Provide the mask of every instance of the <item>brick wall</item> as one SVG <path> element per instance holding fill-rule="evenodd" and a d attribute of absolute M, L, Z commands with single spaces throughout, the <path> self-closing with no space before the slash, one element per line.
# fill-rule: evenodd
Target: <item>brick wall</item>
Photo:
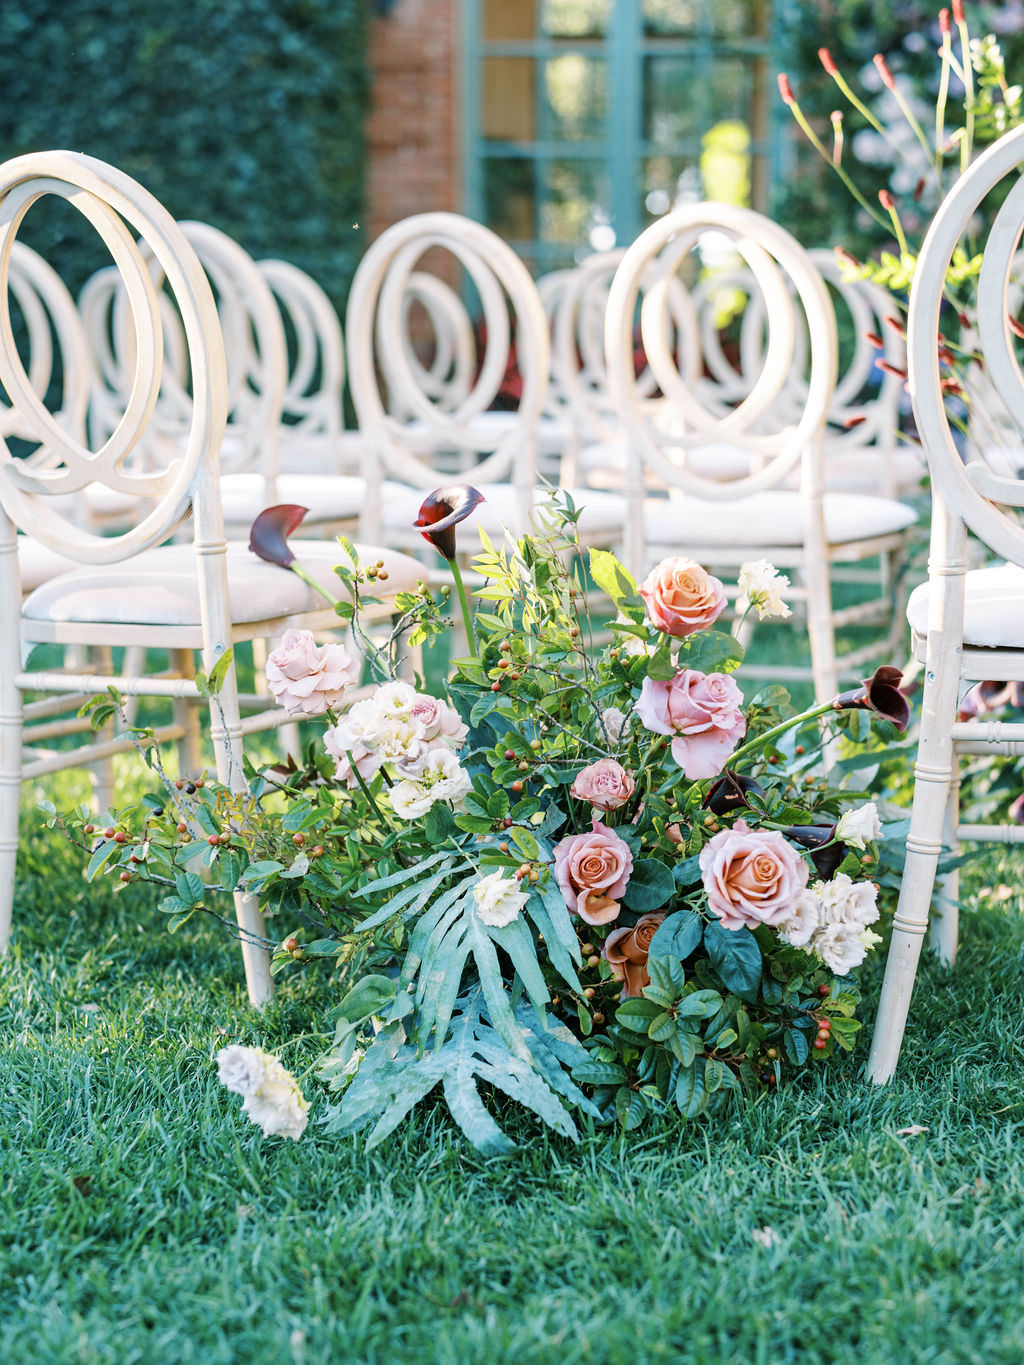
<path fill-rule="evenodd" d="M 375 17 L 370 24 L 371 113 L 367 124 L 369 240 L 376 238 L 389 224 L 416 212 L 460 209 L 460 172 L 457 110 L 459 58 L 459 0 L 397 0 L 387 17 Z"/>

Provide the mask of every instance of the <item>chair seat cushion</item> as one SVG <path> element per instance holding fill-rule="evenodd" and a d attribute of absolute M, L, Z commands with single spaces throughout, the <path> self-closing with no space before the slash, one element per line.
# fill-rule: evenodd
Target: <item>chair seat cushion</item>
<path fill-rule="evenodd" d="M 303 505 L 310 509 L 305 521 L 305 525 L 358 518 L 365 498 L 364 479 L 354 476 L 308 473 L 284 472 L 277 477 L 277 502 Z M 263 479 L 258 473 L 225 474 L 221 480 L 221 501 L 225 523 L 249 525 L 267 505 Z"/>
<path fill-rule="evenodd" d="M 668 499 L 649 499 L 645 505 L 645 528 L 648 545 L 751 546 L 799 546 L 804 540 L 803 500 L 797 491 L 772 489 L 743 498 L 715 500 L 686 496 Z M 855 542 L 902 531 L 917 521 L 915 509 L 894 500 L 855 493 L 825 494 L 823 504 L 826 537 L 830 544 Z"/>
<path fill-rule="evenodd" d="M 49 579 L 78 568 L 80 563 L 51 549 L 40 542 L 26 535 L 19 535 L 17 541 L 22 592 L 27 594 Z"/>
<path fill-rule="evenodd" d="M 571 493 L 577 506 L 583 508 L 578 525 L 582 535 L 612 537 L 621 534 L 625 519 L 624 499 L 616 495 L 588 489 L 572 489 Z M 401 483 L 386 480 L 381 489 L 381 517 L 385 538 L 417 532 L 413 525 L 424 497 L 422 491 Z M 504 536 L 505 529 L 516 523 L 516 491 L 512 484 L 478 484 L 484 498 L 466 523 L 466 529 L 471 532 L 474 525 L 482 526 L 492 538 Z M 537 501 L 540 505 L 544 498 L 543 490 L 538 490 Z"/>
<path fill-rule="evenodd" d="M 607 441 L 586 446 L 580 453 L 579 468 L 586 482 L 600 488 L 620 488 L 626 476 L 628 447 L 625 442 Z M 749 451 L 723 442 L 692 449 L 688 454 L 685 466 L 700 477 L 727 479 L 740 477 L 748 473 L 751 467 L 751 456 Z"/>
<path fill-rule="evenodd" d="M 23 614 L 30 620 L 70 622 L 103 622 L 160 626 L 194 626 L 200 623 L 198 574 L 192 544 L 174 544 L 146 551 L 121 564 L 77 567 L 42 584 L 24 601 Z M 295 574 L 257 558 L 243 542 L 229 542 L 227 556 L 231 621 L 239 625 L 322 609 L 327 604 Z M 413 588 L 424 575 L 423 564 L 408 556 L 375 547 L 357 546 L 361 563 L 384 560 L 387 595 Z M 289 540 L 301 565 L 330 591 L 338 584 L 332 566 L 349 562 L 336 542 Z M 384 584 L 375 595 L 384 596 Z"/>
<path fill-rule="evenodd" d="M 965 576 L 964 642 L 969 646 L 997 648 L 1024 648 L 1024 568 L 1013 563 L 970 571 Z M 926 636 L 928 627 L 928 615 L 931 584 L 926 582 L 913 591 L 907 604 L 907 618 L 915 635 Z"/>

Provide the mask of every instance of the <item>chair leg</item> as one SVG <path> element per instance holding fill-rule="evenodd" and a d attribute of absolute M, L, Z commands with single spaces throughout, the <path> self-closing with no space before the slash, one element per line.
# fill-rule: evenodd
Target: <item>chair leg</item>
<path fill-rule="evenodd" d="M 954 965 L 958 944 L 959 897 L 959 868 L 954 868 L 939 880 L 934 917 L 931 924 L 930 943 L 944 965 L 950 966 Z M 960 851 L 956 832 L 959 822 L 959 775 L 955 772 L 951 782 L 942 835 L 943 850 L 955 855 Z"/>
<path fill-rule="evenodd" d="M 9 941 L 13 906 L 18 845 L 19 806 L 20 800 L 22 715 L 20 694 L 15 689 L 12 695 L 0 698 L 0 952 L 5 951 Z"/>
<path fill-rule="evenodd" d="M 881 1085 L 893 1076 L 900 1050 L 917 968 L 928 923 L 938 861 L 942 848 L 942 835 L 952 797 L 954 752 L 947 718 L 938 712 L 927 692 L 924 699 L 921 743 L 915 771 L 915 790 L 906 861 L 867 1068 L 868 1079 Z"/>
<path fill-rule="evenodd" d="M 808 571 L 806 575 L 807 609 L 807 625 L 810 647 L 812 672 L 816 701 L 822 703 L 831 700 L 838 692 L 838 676 L 835 652 L 835 637 L 832 619 L 831 581 L 827 569 L 822 572 Z"/>

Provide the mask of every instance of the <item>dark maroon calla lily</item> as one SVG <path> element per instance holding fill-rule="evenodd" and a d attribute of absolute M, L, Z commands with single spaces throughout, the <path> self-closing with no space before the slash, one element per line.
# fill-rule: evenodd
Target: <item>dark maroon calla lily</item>
<path fill-rule="evenodd" d="M 871 678 L 865 680 L 860 687 L 841 693 L 831 702 L 834 710 L 865 709 L 873 712 L 888 720 L 901 732 L 906 730 L 910 717 L 910 708 L 906 697 L 900 689 L 902 675 L 900 670 L 892 666 L 882 666 L 877 669 Z"/>
<path fill-rule="evenodd" d="M 264 509 L 252 523 L 249 545 L 249 550 L 264 560 L 288 569 L 296 557 L 287 543 L 288 538 L 297 528 L 309 509 L 302 506 L 291 504 L 281 504 Z"/>
<path fill-rule="evenodd" d="M 421 505 L 418 518 L 413 524 L 450 564 L 456 557 L 455 526 L 468 517 L 485 497 L 473 486 L 462 484 L 439 488 L 430 493 Z"/>
<path fill-rule="evenodd" d="M 847 852 L 847 846 L 841 842 L 833 843 L 837 825 L 831 824 L 787 827 L 781 831 L 790 841 L 810 850 L 811 859 L 820 877 L 824 880 L 831 880 L 841 864 Z"/>
<path fill-rule="evenodd" d="M 723 816 L 750 805 L 747 799 L 748 792 L 756 795 L 764 795 L 764 790 L 756 780 L 741 776 L 729 769 L 725 769 L 708 790 L 702 804 L 716 815 Z"/>

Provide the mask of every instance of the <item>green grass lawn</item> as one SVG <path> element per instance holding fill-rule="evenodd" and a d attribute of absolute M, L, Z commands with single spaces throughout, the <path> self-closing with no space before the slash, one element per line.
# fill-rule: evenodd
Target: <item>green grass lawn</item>
<path fill-rule="evenodd" d="M 879 1091 L 860 1079 L 866 1049 L 720 1120 L 665 1121 L 623 1141 L 614 1130 L 588 1129 L 577 1146 L 513 1118 L 508 1129 L 525 1144 L 510 1160 L 483 1160 L 458 1135 L 440 1108 L 420 1112 L 369 1157 L 358 1139 L 328 1139 L 313 1121 L 300 1143 L 264 1139 L 216 1079 L 213 1054 L 230 1039 L 282 1049 L 285 1062 L 299 1073 L 318 1054 L 330 988 L 318 972 L 291 976 L 262 1018 L 247 1007 L 237 949 L 217 928 L 191 924 L 172 937 L 141 889 L 85 884 L 77 856 L 26 814 L 14 950 L 0 968 L 0 1285 L 0 1337 L 6 1362 L 131 1365 L 135 1362 L 373 1362 L 698 1362 L 978 1362 L 983 1365 L 1024 1359 L 1024 1193 L 1021 1017 L 1024 1004 L 1024 931 L 1017 869 L 1000 850 L 968 867 L 963 954 L 954 972 L 926 963 L 897 1082 Z M 866 973 L 871 1017 L 882 963 Z M 896 1130 L 916 1123 L 930 1131 L 905 1138 Z"/>

